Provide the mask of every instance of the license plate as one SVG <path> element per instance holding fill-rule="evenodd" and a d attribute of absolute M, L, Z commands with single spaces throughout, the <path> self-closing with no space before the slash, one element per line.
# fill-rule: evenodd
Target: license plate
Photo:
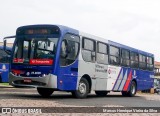
<path fill-rule="evenodd" d="M 31 79 L 25 78 L 23 81 L 26 83 L 31 83 L 33 81 Z"/>

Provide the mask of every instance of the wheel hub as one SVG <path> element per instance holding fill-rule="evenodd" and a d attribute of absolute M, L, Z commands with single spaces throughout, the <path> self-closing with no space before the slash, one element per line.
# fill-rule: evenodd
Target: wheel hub
<path fill-rule="evenodd" d="M 80 83 L 79 86 L 79 91 L 82 95 L 83 94 L 86 92 L 86 85 L 84 83 Z"/>
<path fill-rule="evenodd" d="M 135 86 L 133 85 L 132 84 L 131 89 L 132 94 L 136 93 L 135 92 Z"/>

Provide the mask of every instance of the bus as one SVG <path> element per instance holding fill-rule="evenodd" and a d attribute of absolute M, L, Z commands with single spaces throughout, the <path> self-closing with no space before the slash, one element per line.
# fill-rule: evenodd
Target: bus
<path fill-rule="evenodd" d="M 28 25 L 17 28 L 15 36 L 8 37 L 4 38 L 6 44 L 6 39 L 15 37 L 15 41 L 13 47 L 13 51 L 11 57 L 11 70 L 9 80 L 10 85 L 17 87 L 35 87 L 40 95 L 43 97 L 47 97 L 51 96 L 54 91 L 62 91 L 71 92 L 74 97 L 79 98 L 86 98 L 91 91 L 95 91 L 97 96 L 106 96 L 110 91 L 117 92 L 121 92 L 123 96 L 134 96 L 137 91 L 149 89 L 153 87 L 154 65 L 154 55 L 150 53 L 146 52 L 118 43 L 79 31 L 75 29 L 68 27 L 60 25 Z"/>
<path fill-rule="evenodd" d="M 10 47 L 6 47 L 6 50 L 4 50 L 4 46 L 0 46 L 0 83 L 5 83 L 9 82 L 9 67 L 10 59 L 12 48 Z"/>

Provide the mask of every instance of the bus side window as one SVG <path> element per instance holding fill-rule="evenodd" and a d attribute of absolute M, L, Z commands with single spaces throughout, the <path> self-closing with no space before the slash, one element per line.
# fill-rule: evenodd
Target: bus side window
<path fill-rule="evenodd" d="M 96 42 L 94 40 L 86 38 L 83 38 L 82 41 L 82 49 L 83 47 L 82 52 L 82 56 L 84 60 L 84 61 L 91 62 L 95 62 L 96 55 L 95 52 L 95 47 L 96 49 L 95 45 L 96 47 Z"/>
<path fill-rule="evenodd" d="M 121 52 L 121 57 L 122 55 L 121 61 L 121 65 L 124 66 L 128 67 L 130 64 L 130 59 L 129 61 L 130 57 L 130 54 L 128 50 L 124 49 L 122 49 Z"/>
<path fill-rule="evenodd" d="M 66 34 L 63 41 L 62 42 L 61 46 L 60 61 L 60 65 L 62 66 L 66 66 L 72 64 L 76 59 L 78 55 L 79 51 L 79 37 L 74 35 L 68 34 Z"/>
<path fill-rule="evenodd" d="M 104 64 L 108 64 L 108 45 L 100 42 L 97 42 L 97 63 Z"/>
<path fill-rule="evenodd" d="M 138 53 L 134 52 L 130 52 L 130 56 L 131 66 L 133 68 L 138 68 L 139 66 L 138 57 Z"/>
<path fill-rule="evenodd" d="M 147 70 L 152 71 L 153 71 L 153 65 L 154 61 L 153 57 L 147 57 Z"/>
<path fill-rule="evenodd" d="M 139 54 L 139 68 L 145 70 L 146 68 L 146 63 L 147 65 L 146 60 L 146 56 L 145 56 L 141 54 Z"/>
<path fill-rule="evenodd" d="M 110 64 L 115 65 L 119 65 L 120 63 L 120 49 L 116 47 L 112 46 L 111 45 L 109 50 L 110 52 Z"/>

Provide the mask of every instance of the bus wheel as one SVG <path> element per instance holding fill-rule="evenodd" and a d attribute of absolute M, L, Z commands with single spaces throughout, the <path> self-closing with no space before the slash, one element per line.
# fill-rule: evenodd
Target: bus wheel
<path fill-rule="evenodd" d="M 99 96 L 106 96 L 108 93 L 108 91 L 95 91 L 96 95 Z"/>
<path fill-rule="evenodd" d="M 53 89 L 47 88 L 38 88 L 37 86 L 37 90 L 39 94 L 43 97 L 47 97 L 51 96 L 54 91 Z"/>
<path fill-rule="evenodd" d="M 128 92 L 128 96 L 132 97 L 135 96 L 136 92 L 136 85 L 135 81 L 132 81 L 131 83 L 130 90 Z"/>
<path fill-rule="evenodd" d="M 86 98 L 89 92 L 89 85 L 88 81 L 84 78 L 82 78 L 79 83 L 78 90 L 72 92 L 72 95 L 76 97 L 77 98 Z"/>

